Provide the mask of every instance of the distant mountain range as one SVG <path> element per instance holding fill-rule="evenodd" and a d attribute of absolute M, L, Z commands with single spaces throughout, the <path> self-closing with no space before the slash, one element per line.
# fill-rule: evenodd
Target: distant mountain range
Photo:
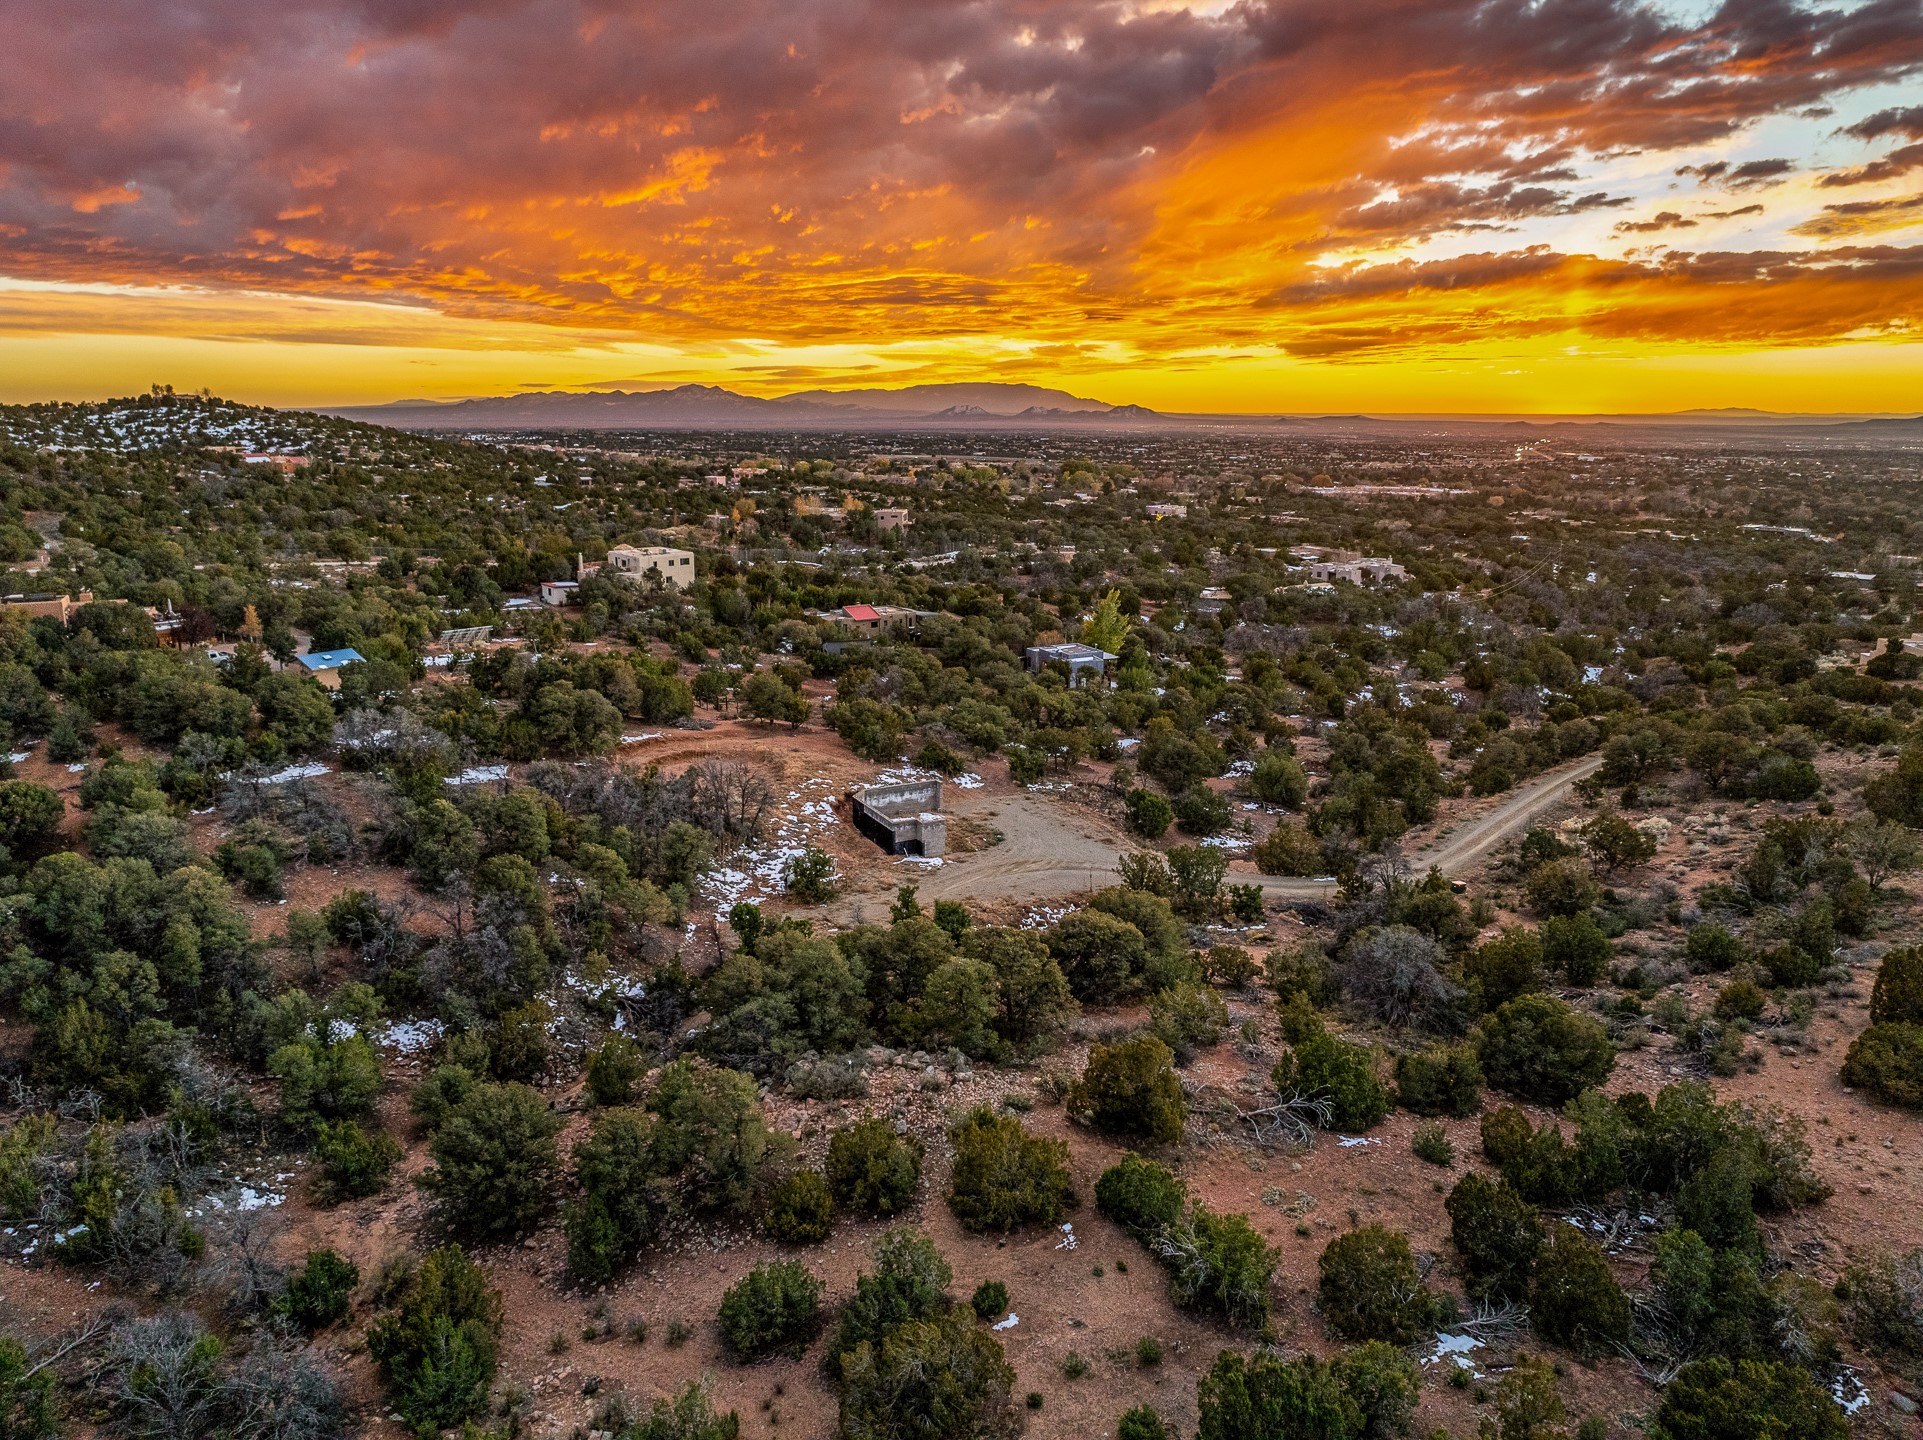
<path fill-rule="evenodd" d="M 963 410 L 1009 417 L 1026 412 L 1105 414 L 1118 408 L 1102 401 L 1072 395 L 1064 391 L 1026 384 L 979 382 L 914 385 L 895 389 L 878 388 L 801 391 L 782 397 L 776 403 L 893 414 L 926 415 Z"/>
<path fill-rule="evenodd" d="M 1923 437 L 1923 417 L 1894 415 L 1831 415 L 1740 409 L 1702 409 L 1653 414 L 1581 415 L 1456 414 L 1173 414 L 1131 404 L 1117 405 L 1057 389 L 1017 383 L 975 382 L 841 390 L 812 389 L 768 399 L 700 383 L 657 389 L 539 392 L 452 401 L 405 400 L 378 406 L 323 409 L 322 414 L 409 430 L 910 429 L 923 427 L 964 429 L 1215 428 L 1290 426 L 1310 431 L 1431 434 L 1554 429 L 1651 430 L 1724 434 L 1739 430 L 1817 430 L 1831 437 L 1906 441 Z"/>
<path fill-rule="evenodd" d="M 1170 418 L 1136 405 L 1119 406 L 1034 385 L 985 382 L 915 385 L 895 389 L 809 390 L 767 400 L 715 386 L 695 384 L 652 390 L 530 393 L 450 402 L 404 401 L 379 406 L 330 409 L 323 413 L 405 429 L 595 429 L 844 427 L 852 425 L 904 426 L 919 423 L 1035 426 L 1168 423 Z"/>

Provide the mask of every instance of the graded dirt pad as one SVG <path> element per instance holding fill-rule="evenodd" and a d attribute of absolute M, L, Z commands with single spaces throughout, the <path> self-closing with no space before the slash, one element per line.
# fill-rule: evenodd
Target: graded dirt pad
<path fill-rule="evenodd" d="M 921 898 L 1024 903 L 1095 891 L 1115 883 L 1116 864 L 1129 847 L 1118 828 L 1086 808 L 1070 806 L 1052 794 L 999 785 L 971 791 L 951 785 L 944 788 L 946 810 L 963 821 L 974 821 L 1001 838 L 970 854 L 951 854 L 938 866 L 920 865 L 918 874 L 901 866 L 871 868 L 855 893 L 865 894 L 876 889 L 893 873 L 911 873 Z"/>
<path fill-rule="evenodd" d="M 817 726 L 773 726 L 754 721 L 725 719 L 706 722 L 702 729 L 657 728 L 630 722 L 629 735 L 646 738 L 625 739 L 611 758 L 615 763 L 658 767 L 666 774 L 674 774 L 710 758 L 767 762 L 778 760 L 799 774 L 823 776 L 839 783 L 853 783 L 874 769 L 852 755 L 832 730 Z"/>

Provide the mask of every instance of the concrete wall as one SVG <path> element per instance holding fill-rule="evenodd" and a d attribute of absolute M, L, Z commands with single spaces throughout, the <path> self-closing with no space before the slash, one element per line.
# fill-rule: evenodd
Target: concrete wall
<path fill-rule="evenodd" d="M 941 781 L 935 780 L 864 787 L 851 798 L 856 829 L 892 854 L 942 855 L 945 850 L 946 818 L 939 812 L 942 798 Z"/>
<path fill-rule="evenodd" d="M 868 785 L 857 792 L 857 800 L 878 814 L 892 817 L 916 814 L 925 811 L 940 811 L 942 799 L 942 785 L 938 779 L 885 785 Z"/>

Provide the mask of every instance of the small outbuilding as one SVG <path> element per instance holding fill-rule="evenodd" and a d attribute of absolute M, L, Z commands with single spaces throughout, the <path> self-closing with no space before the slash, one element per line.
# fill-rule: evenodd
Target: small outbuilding
<path fill-rule="evenodd" d="M 939 857 L 945 853 L 946 820 L 942 812 L 942 782 L 937 779 L 902 783 L 869 785 L 852 792 L 851 801 L 856 828 L 890 854 Z"/>
<path fill-rule="evenodd" d="M 325 688 L 332 690 L 340 688 L 341 672 L 347 665 L 364 662 L 364 657 L 352 647 L 332 650 L 298 654 L 293 657 L 292 665 L 297 672 L 309 675 Z"/>

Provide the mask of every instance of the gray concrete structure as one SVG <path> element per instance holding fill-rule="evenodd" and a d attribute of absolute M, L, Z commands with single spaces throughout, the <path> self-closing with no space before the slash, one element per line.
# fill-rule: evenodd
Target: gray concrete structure
<path fill-rule="evenodd" d="M 1025 656 L 1029 670 L 1039 672 L 1052 662 L 1067 666 L 1071 688 L 1081 684 L 1091 675 L 1098 676 L 1104 675 L 1106 663 L 1115 661 L 1118 656 L 1076 641 L 1027 647 Z"/>
<path fill-rule="evenodd" d="M 911 854 L 938 857 L 945 853 L 946 820 L 941 811 L 942 785 L 939 779 L 862 787 L 850 796 L 856 828 L 892 854 Z"/>

